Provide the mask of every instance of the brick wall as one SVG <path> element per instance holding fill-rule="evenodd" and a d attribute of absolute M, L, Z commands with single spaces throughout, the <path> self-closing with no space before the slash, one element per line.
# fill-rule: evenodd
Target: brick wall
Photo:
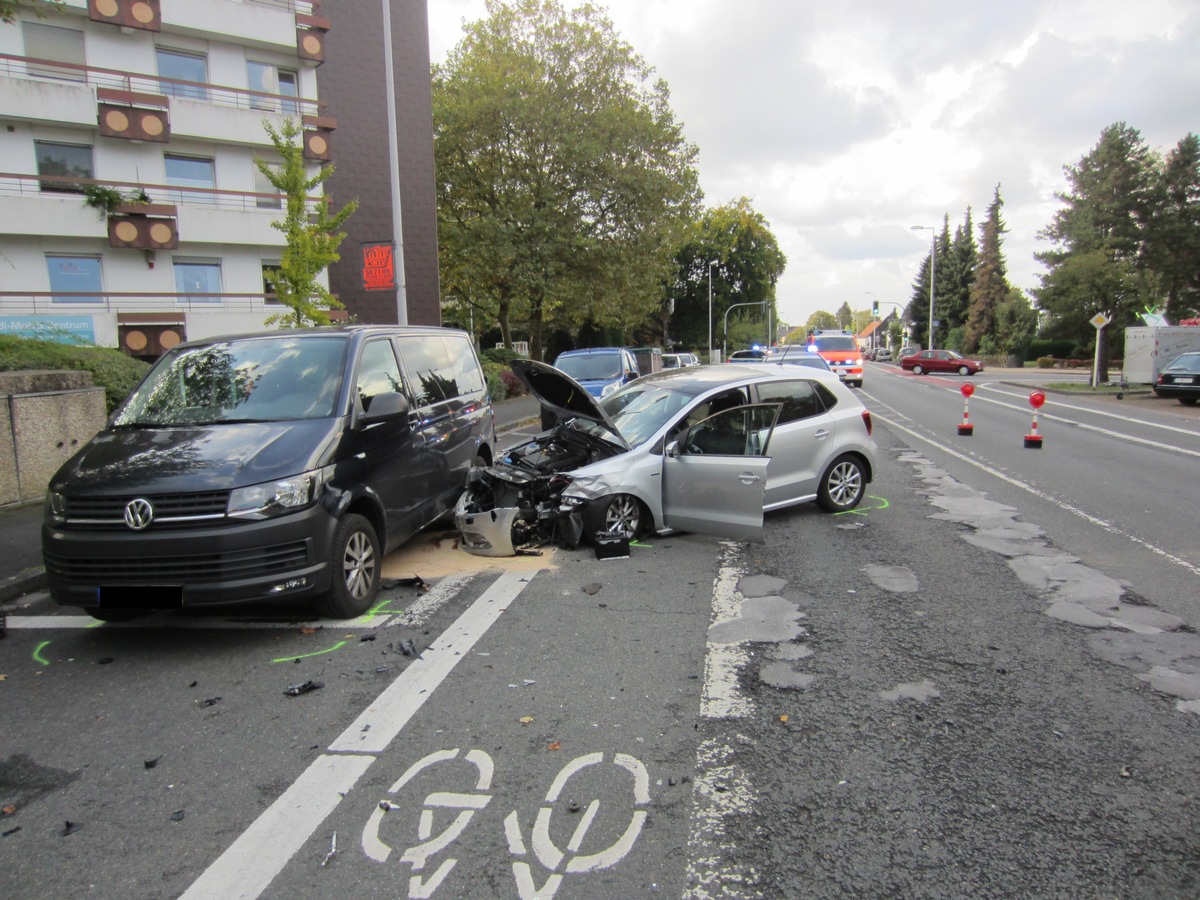
<path fill-rule="evenodd" d="M 386 324 L 398 322 L 395 293 L 364 291 L 361 282 L 362 244 L 396 239 L 403 247 L 409 324 L 441 324 L 438 279 L 427 0 L 390 0 L 394 73 L 397 101 L 397 134 L 403 235 L 393 236 L 389 172 L 384 45 L 381 0 L 324 0 L 320 12 L 333 23 L 326 42 L 327 59 L 318 72 L 320 96 L 328 105 L 327 114 L 337 119 L 339 128 L 332 134 L 335 173 L 326 184 L 338 204 L 357 197 L 360 209 L 346 222 L 347 237 L 341 248 L 342 260 L 330 268 L 331 289 L 361 322 Z"/>

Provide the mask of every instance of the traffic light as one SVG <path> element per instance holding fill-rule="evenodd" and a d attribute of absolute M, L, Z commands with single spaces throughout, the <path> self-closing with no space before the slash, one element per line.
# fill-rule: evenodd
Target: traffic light
<path fill-rule="evenodd" d="M 872 308 L 872 316 L 876 318 L 879 316 L 879 304 L 877 299 L 873 299 Z"/>

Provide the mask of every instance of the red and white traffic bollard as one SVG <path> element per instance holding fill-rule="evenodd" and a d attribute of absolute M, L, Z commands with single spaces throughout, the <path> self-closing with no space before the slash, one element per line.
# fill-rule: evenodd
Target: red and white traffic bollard
<path fill-rule="evenodd" d="M 973 426 L 969 420 L 968 402 L 970 397 L 974 391 L 974 386 L 968 383 L 963 383 L 960 387 L 960 391 L 964 398 L 964 404 L 962 422 L 958 425 L 957 432 L 959 436 L 973 436 Z"/>
<path fill-rule="evenodd" d="M 1038 390 L 1033 390 L 1029 396 L 1029 402 L 1033 410 L 1033 415 L 1031 432 L 1024 437 L 1024 447 L 1041 449 L 1042 445 L 1042 436 L 1038 433 L 1037 412 L 1045 402 L 1045 397 L 1044 393 Z"/>

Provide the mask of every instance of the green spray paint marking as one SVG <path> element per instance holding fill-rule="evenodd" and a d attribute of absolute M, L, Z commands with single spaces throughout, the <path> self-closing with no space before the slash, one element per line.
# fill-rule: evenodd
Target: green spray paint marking
<path fill-rule="evenodd" d="M 365 613 L 361 618 L 364 622 L 370 622 L 375 618 L 385 614 L 389 615 L 396 614 L 403 611 L 391 610 L 387 608 L 391 601 L 389 599 L 381 601 Z"/>
<path fill-rule="evenodd" d="M 890 507 L 890 502 L 883 498 L 872 495 L 869 495 L 867 499 L 873 500 L 877 502 L 876 506 L 864 508 L 858 508 L 849 510 L 845 510 L 835 513 L 836 516 L 847 515 L 854 515 L 867 516 L 871 510 L 883 510 Z"/>
<path fill-rule="evenodd" d="M 329 648 L 305 654 L 295 654 L 284 657 L 271 660 L 272 663 L 277 663 L 290 662 L 294 660 L 312 657 L 332 652 L 337 650 L 346 645 L 349 641 L 343 640 Z"/>
<path fill-rule="evenodd" d="M 53 641 L 46 640 L 37 645 L 32 654 L 34 661 L 44 666 L 51 665 L 50 661 L 46 659 L 41 655 L 41 651 L 49 645 Z"/>
<path fill-rule="evenodd" d="M 648 548 L 652 548 L 651 544 L 630 540 L 630 547 Z"/>

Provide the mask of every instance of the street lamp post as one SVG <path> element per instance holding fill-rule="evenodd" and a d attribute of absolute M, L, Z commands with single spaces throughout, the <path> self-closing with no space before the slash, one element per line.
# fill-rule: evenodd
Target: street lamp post
<path fill-rule="evenodd" d="M 754 306 L 763 306 L 768 305 L 769 301 L 760 301 L 756 302 L 748 302 L 732 304 L 727 309 L 724 316 L 723 338 L 722 349 L 722 360 L 726 359 L 727 349 L 728 323 L 729 313 L 734 309 L 739 307 Z"/>
<path fill-rule="evenodd" d="M 876 292 L 870 291 L 863 292 L 873 297 L 872 314 L 872 323 L 873 325 L 878 315 L 878 301 Z M 873 328 L 871 335 L 871 348 L 875 349 L 878 344 L 876 329 Z"/>
<path fill-rule="evenodd" d="M 936 273 L 936 228 L 929 226 L 913 225 L 910 230 L 931 230 L 931 258 L 930 291 L 928 349 L 933 350 L 935 289 Z"/>
<path fill-rule="evenodd" d="M 712 277 L 713 267 L 718 264 L 718 260 L 711 260 L 708 264 L 708 344 L 707 355 L 709 365 L 713 362 L 712 358 L 713 352 L 713 310 Z"/>

